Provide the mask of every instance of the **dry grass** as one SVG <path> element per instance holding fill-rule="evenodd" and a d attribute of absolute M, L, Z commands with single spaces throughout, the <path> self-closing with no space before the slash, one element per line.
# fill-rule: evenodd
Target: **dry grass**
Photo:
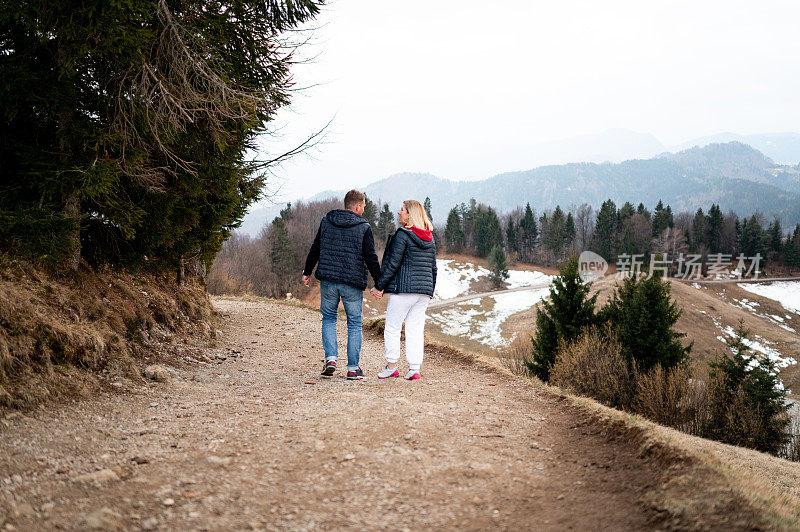
<path fill-rule="evenodd" d="M 171 277 L 103 271 L 97 272 L 84 268 L 74 275 L 62 276 L 47 273 L 26 262 L 4 257 L 0 262 L 0 407 L 29 408 L 47 399 L 70 393 L 87 394 L 102 381 L 100 374 L 112 374 L 138 378 L 134 359 L 145 354 L 144 343 L 155 330 L 209 338 L 213 335 L 213 310 L 202 286 L 190 283 L 180 291 Z"/>
<path fill-rule="evenodd" d="M 692 379 L 692 369 L 687 363 L 667 370 L 658 365 L 646 374 L 637 377 L 636 387 L 637 391 L 633 406 L 634 411 L 657 423 L 696 434 L 704 424 L 703 421 L 706 417 L 708 397 L 702 383 Z"/>

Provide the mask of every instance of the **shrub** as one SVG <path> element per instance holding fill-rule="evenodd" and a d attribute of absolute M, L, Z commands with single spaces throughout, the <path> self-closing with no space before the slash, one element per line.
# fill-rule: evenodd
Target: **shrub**
<path fill-rule="evenodd" d="M 749 333 L 740 321 L 734 337 L 728 340 L 729 353 L 725 353 L 710 365 L 709 393 L 711 397 L 711 413 L 706 436 L 727 443 L 749 447 L 761 451 L 776 454 L 785 448 L 790 438 L 787 429 L 790 421 L 787 414 L 788 406 L 785 401 L 785 391 L 779 388 L 774 366 L 767 356 L 757 356 L 746 344 Z"/>
<path fill-rule="evenodd" d="M 703 387 L 691 379 L 692 372 L 689 364 L 684 363 L 670 369 L 664 369 L 661 365 L 657 365 L 648 372 L 636 376 L 636 396 L 633 408 L 635 412 L 663 425 L 674 427 L 688 432 L 693 420 L 704 408 L 706 394 Z"/>
<path fill-rule="evenodd" d="M 612 331 L 601 332 L 596 328 L 590 328 L 573 341 L 562 341 L 550 374 L 552 383 L 574 393 L 590 397 L 616 408 L 629 409 L 635 392 L 635 368 L 632 368 L 622 353 L 621 346 Z"/>

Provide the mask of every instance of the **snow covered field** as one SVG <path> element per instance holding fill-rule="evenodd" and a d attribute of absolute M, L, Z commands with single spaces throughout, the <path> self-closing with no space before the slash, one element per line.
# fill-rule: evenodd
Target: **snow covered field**
<path fill-rule="evenodd" d="M 431 312 L 429 320 L 439 325 L 443 333 L 453 336 L 468 338 L 482 343 L 491 347 L 501 347 L 510 343 L 516 337 L 516 332 L 509 338 L 504 338 L 501 333 L 501 325 L 512 315 L 530 308 L 549 295 L 549 287 L 524 291 L 504 293 L 493 296 L 465 301 L 440 311 Z M 487 310 L 481 303 L 482 299 L 491 300 L 491 308 Z"/>
<path fill-rule="evenodd" d="M 491 347 L 500 347 L 511 342 L 514 338 L 504 338 L 501 334 L 501 326 L 512 315 L 530 308 L 549 295 L 549 287 L 552 277 L 541 272 L 533 271 L 509 270 L 508 288 L 517 288 L 529 286 L 548 285 L 541 288 L 500 294 L 468 300 L 443 309 L 429 311 L 429 320 L 438 325 L 445 334 L 474 340 Z M 490 272 L 485 268 L 468 263 L 438 259 L 437 264 L 438 271 L 436 291 L 433 298 L 442 300 L 469 294 L 472 282 L 489 276 Z"/>
<path fill-rule="evenodd" d="M 469 293 L 471 282 L 490 275 L 490 271 L 485 268 L 469 263 L 458 262 L 450 260 L 437 259 L 437 274 L 436 287 L 434 295 L 434 299 L 450 299 Z"/>
<path fill-rule="evenodd" d="M 738 286 L 744 290 L 779 302 L 785 308 L 790 311 L 800 314 L 800 281 L 776 281 L 768 284 L 764 283 L 739 283 Z"/>

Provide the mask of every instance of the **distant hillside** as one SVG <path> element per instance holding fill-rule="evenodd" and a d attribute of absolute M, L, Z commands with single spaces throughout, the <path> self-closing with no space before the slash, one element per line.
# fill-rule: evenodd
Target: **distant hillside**
<path fill-rule="evenodd" d="M 504 173 L 483 181 L 457 182 L 441 179 L 429 174 L 405 173 L 394 175 L 365 187 L 365 192 L 372 198 L 397 202 L 410 197 L 424 199 L 427 195 L 431 198 L 435 222 L 442 223 L 452 205 L 475 198 L 503 213 L 528 202 L 539 211 L 559 205 L 568 207 L 586 202 L 596 207 L 609 198 L 618 203 L 630 201 L 652 207 L 661 199 L 675 210 L 695 211 L 698 207 L 706 208 L 712 203 L 719 203 L 724 211 L 732 210 L 743 216 L 760 210 L 769 218 L 779 216 L 786 227 L 800 222 L 800 186 L 798 168 L 776 165 L 753 147 L 736 142 L 725 144 L 716 144 L 643 160 L 631 160 L 615 164 L 576 163 L 540 167 L 525 171 Z M 325 198 L 342 193 L 330 191 L 319 194 L 314 199 Z"/>
<path fill-rule="evenodd" d="M 749 215 L 759 210 L 769 218 L 780 217 L 785 228 L 800 222 L 800 167 L 776 164 L 759 150 L 737 141 L 691 148 L 673 154 L 667 153 L 648 159 L 635 159 L 617 163 L 576 163 L 542 166 L 530 170 L 503 173 L 482 181 L 450 181 L 425 173 L 399 173 L 366 186 L 363 190 L 374 200 L 388 201 L 394 211 L 402 199 L 431 197 L 434 221 L 437 225 L 445 222 L 448 210 L 458 203 L 467 203 L 472 197 L 504 213 L 528 202 L 540 212 L 560 204 L 563 208 L 588 203 L 596 207 L 609 198 L 620 204 L 626 201 L 641 202 L 651 208 L 660 200 L 671 205 L 674 211 L 705 209 L 713 203 L 719 203 L 723 211 L 732 210 L 741 215 Z M 253 235 L 281 209 L 277 206 L 252 213 L 245 220 L 241 230 Z M 317 199 L 343 196 L 345 191 L 325 191 L 310 198 Z"/>
<path fill-rule="evenodd" d="M 776 133 L 745 135 L 730 133 L 723 133 L 707 137 L 694 139 L 676 146 L 670 147 L 668 151 L 675 152 L 696 146 L 701 147 L 714 143 L 728 143 L 734 141 L 740 142 L 753 147 L 777 163 L 795 165 L 800 162 L 800 133 Z"/>

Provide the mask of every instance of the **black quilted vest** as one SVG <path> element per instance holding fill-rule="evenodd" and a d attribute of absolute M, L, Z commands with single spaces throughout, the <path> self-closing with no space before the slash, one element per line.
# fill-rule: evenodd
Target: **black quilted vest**
<path fill-rule="evenodd" d="M 369 224 L 365 218 L 348 210 L 338 209 L 330 211 L 323 219 L 320 228 L 320 255 L 315 274 L 319 280 L 350 285 L 363 290 L 367 287 L 367 268 L 363 258 L 363 239 Z"/>

